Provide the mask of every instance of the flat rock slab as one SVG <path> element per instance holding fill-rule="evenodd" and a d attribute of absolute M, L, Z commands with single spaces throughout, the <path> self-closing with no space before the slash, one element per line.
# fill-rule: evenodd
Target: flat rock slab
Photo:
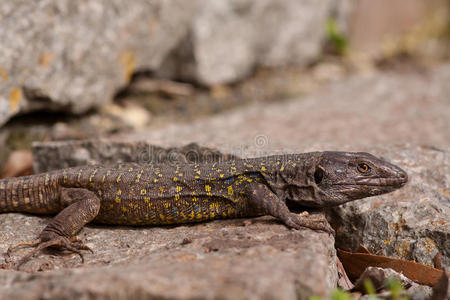
<path fill-rule="evenodd" d="M 306 299 L 313 294 L 327 297 L 329 287 L 336 285 L 336 269 L 328 267 L 335 265 L 335 252 L 333 238 L 325 233 L 319 233 L 308 230 L 290 230 L 269 216 L 248 220 L 241 219 L 218 221 L 188 226 L 144 228 L 89 226 L 83 230 L 81 236 L 93 250 L 95 254 L 86 254 L 86 263 L 81 265 L 79 256 L 72 254 L 62 256 L 45 253 L 22 267 L 28 271 L 53 270 L 32 274 L 0 269 L 0 299 L 39 299 L 43 297 L 73 299 L 88 297 L 107 299 L 135 299 L 152 297 L 181 299 L 206 298 L 210 299 L 220 297 L 225 299 L 250 298 Z M 0 237 L 0 251 L 4 252 L 9 244 L 33 239 L 50 219 L 18 214 L 1 214 L 0 221 L 2 225 Z M 24 254 L 27 250 L 22 250 L 17 254 Z"/>

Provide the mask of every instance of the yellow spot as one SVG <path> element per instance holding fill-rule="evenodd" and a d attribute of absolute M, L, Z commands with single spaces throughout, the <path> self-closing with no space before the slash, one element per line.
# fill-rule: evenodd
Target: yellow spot
<path fill-rule="evenodd" d="M 122 207 L 122 211 L 125 212 L 127 212 L 127 208 L 126 207 Z"/>
<path fill-rule="evenodd" d="M 121 180 L 121 174 L 119 174 L 116 180 L 116 181 L 118 184 Z"/>
<path fill-rule="evenodd" d="M 202 218 L 202 214 L 201 213 L 197 213 L 196 215 L 196 219 L 201 220 Z"/>
<path fill-rule="evenodd" d="M 192 200 L 194 202 L 195 202 L 199 199 L 197 197 L 193 197 Z"/>
<path fill-rule="evenodd" d="M 133 170 L 133 168 L 131 166 L 128 170 L 128 172 L 132 172 Z"/>
<path fill-rule="evenodd" d="M 265 166 L 262 166 L 261 169 L 261 171 L 266 171 L 267 170 Z"/>
<path fill-rule="evenodd" d="M 136 67 L 135 54 L 131 51 L 126 51 L 121 54 L 120 58 L 120 62 L 122 65 L 124 69 L 124 79 L 126 83 L 129 83 L 133 73 L 134 72 Z"/>
<path fill-rule="evenodd" d="M 140 192 L 141 195 L 145 195 L 147 193 L 146 189 L 141 189 Z"/>
<path fill-rule="evenodd" d="M 205 190 L 206 192 L 210 192 L 211 190 L 211 186 L 209 185 L 205 185 Z"/>
<path fill-rule="evenodd" d="M 180 199 L 180 195 L 179 194 L 175 194 L 174 198 L 176 201 Z"/>
<path fill-rule="evenodd" d="M 201 171 L 200 170 L 196 170 L 196 172 L 199 176 L 201 173 Z"/>
<path fill-rule="evenodd" d="M 282 171 L 286 168 L 283 166 L 285 165 L 281 166 L 280 171 Z"/>
<path fill-rule="evenodd" d="M 158 173 L 158 177 L 161 177 L 164 176 L 160 173 Z"/>
<path fill-rule="evenodd" d="M 158 179 L 156 178 L 154 178 L 154 183 L 157 183 L 158 181 Z"/>
<path fill-rule="evenodd" d="M 198 179 L 201 178 L 197 175 L 195 175 L 195 179 Z"/>
<path fill-rule="evenodd" d="M 210 218 L 214 218 L 215 217 L 215 213 L 211 213 L 210 216 Z"/>
<path fill-rule="evenodd" d="M 105 179 L 106 175 L 103 175 L 102 179 L 102 183 L 106 182 L 105 181 Z"/>
<path fill-rule="evenodd" d="M 195 215 L 193 210 L 189 215 L 190 219 L 194 219 Z"/>
<path fill-rule="evenodd" d="M 117 192 L 117 195 L 121 195 L 122 193 L 121 189 L 120 188 Z"/>
<path fill-rule="evenodd" d="M 211 203 L 210 206 L 210 210 L 215 211 L 219 210 L 218 209 L 218 203 Z"/>
<path fill-rule="evenodd" d="M 181 177 L 183 176 L 183 173 L 181 173 L 177 174 Z"/>
<path fill-rule="evenodd" d="M 224 177 L 224 174 L 220 174 L 219 177 L 222 178 Z"/>
<path fill-rule="evenodd" d="M 117 197 L 116 196 L 115 201 L 116 203 L 120 203 L 121 201 L 121 199 Z"/>
<path fill-rule="evenodd" d="M 180 186 L 176 186 L 176 190 L 177 192 L 181 192 L 182 191 L 182 187 Z"/>
<path fill-rule="evenodd" d="M 147 197 L 144 199 L 146 203 L 149 203 L 150 201 L 150 197 Z"/>
<path fill-rule="evenodd" d="M 49 65 L 51 63 L 53 56 L 53 54 L 49 52 L 45 52 L 41 54 L 39 62 L 40 65 L 45 67 Z"/>
<path fill-rule="evenodd" d="M 177 177 L 173 177 L 173 181 L 175 182 L 179 180 L 178 179 Z"/>
<path fill-rule="evenodd" d="M 162 221 L 165 221 L 165 216 L 162 214 L 159 215 L 159 216 Z"/>
<path fill-rule="evenodd" d="M 137 174 L 136 183 L 139 183 L 141 177 L 143 172 L 143 170 L 141 170 L 140 173 Z"/>
<path fill-rule="evenodd" d="M 234 191 L 232 186 L 229 186 L 228 189 L 228 193 L 230 196 L 234 194 Z"/>
<path fill-rule="evenodd" d="M 20 88 L 16 87 L 12 88 L 9 94 L 9 99 L 10 109 L 12 112 L 16 112 L 18 110 L 18 106 L 20 102 L 22 99 L 22 91 Z"/>
<path fill-rule="evenodd" d="M 5 69 L 1 68 L 0 69 L 0 77 L 2 80 L 2 82 L 6 82 L 9 78 L 9 77 Z"/>
<path fill-rule="evenodd" d="M 162 194 L 163 193 L 165 189 L 163 188 L 165 187 L 161 186 L 160 185 L 159 190 Z"/>

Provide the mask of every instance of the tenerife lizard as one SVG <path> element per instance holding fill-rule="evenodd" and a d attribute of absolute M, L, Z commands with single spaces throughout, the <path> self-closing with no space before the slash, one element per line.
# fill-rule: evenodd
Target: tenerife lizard
<path fill-rule="evenodd" d="M 18 244 L 8 249 L 8 254 L 19 246 L 30 246 L 36 248 L 21 259 L 17 267 L 24 263 L 43 248 L 56 246 L 77 253 L 83 258 L 81 250 L 91 250 L 75 236 L 88 222 L 127 225 L 157 225 L 191 223 L 223 218 L 235 218 L 268 215 L 274 216 L 289 227 L 297 229 L 304 227 L 316 230 L 333 231 L 325 220 L 312 219 L 292 212 L 287 207 L 288 202 L 313 207 L 335 206 L 349 201 L 390 192 L 404 185 L 408 179 L 406 172 L 394 165 L 363 152 L 313 152 L 309 153 L 270 156 L 251 159 L 242 159 L 211 163 L 161 164 L 121 164 L 113 167 L 95 166 L 74 167 L 35 175 L 0 180 L 0 213 L 11 212 L 24 212 L 36 214 L 57 214 L 33 242 Z"/>

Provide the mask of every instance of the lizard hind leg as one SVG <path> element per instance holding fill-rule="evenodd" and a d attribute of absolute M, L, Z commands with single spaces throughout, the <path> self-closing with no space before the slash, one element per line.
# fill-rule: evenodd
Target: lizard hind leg
<path fill-rule="evenodd" d="M 65 208 L 57 215 L 53 219 L 43 230 L 37 239 L 31 242 L 23 242 L 10 247 L 7 252 L 8 257 L 14 251 L 21 247 L 36 247 L 32 251 L 20 259 L 16 267 L 16 269 L 28 261 L 35 255 L 42 250 L 50 247 L 68 250 L 81 256 L 82 263 L 84 260 L 82 250 L 93 251 L 81 242 L 75 235 L 79 231 L 83 228 L 83 226 L 93 220 L 98 214 L 100 207 L 100 200 L 94 193 L 86 189 L 74 188 L 67 188 L 62 191 L 60 197 L 65 198 L 60 200 L 71 204 Z"/>

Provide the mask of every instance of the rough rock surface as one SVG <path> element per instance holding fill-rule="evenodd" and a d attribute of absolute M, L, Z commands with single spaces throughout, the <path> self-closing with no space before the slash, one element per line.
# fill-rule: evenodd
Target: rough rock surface
<path fill-rule="evenodd" d="M 357 201 L 333 208 L 329 216 L 332 225 L 337 231 L 336 247 L 356 250 L 360 244 L 366 246 L 371 253 L 410 260 L 433 266 L 433 259 L 439 251 L 442 256 L 442 264 L 446 269 L 450 269 L 450 151 L 426 146 L 413 146 L 405 147 L 399 146 L 388 149 L 375 147 L 369 150 L 376 155 L 383 157 L 389 157 L 392 162 L 399 165 L 408 172 L 409 180 L 407 186 L 391 194 L 371 198 L 364 201 Z"/>
<path fill-rule="evenodd" d="M 78 255 L 60 256 L 43 255 L 24 266 L 28 271 L 52 270 L 31 275 L 8 270 L 0 270 L 0 299 L 40 299 L 44 296 L 51 298 L 78 299 L 89 296 L 99 299 L 145 299 L 149 297 L 187 299 L 199 298 L 208 299 L 220 297 L 226 299 L 244 298 L 249 299 L 273 298 L 284 299 L 307 299 L 312 294 L 327 296 L 329 287 L 336 285 L 337 275 L 335 265 L 335 251 L 332 237 L 324 233 L 317 233 L 310 230 L 291 231 L 271 217 L 262 217 L 251 221 L 237 220 L 217 221 L 189 226 L 140 228 L 99 226 L 87 226 L 81 236 L 96 253 L 86 255 L 86 263 L 81 267 Z M 0 221 L 2 225 L 0 239 L 0 251 L 4 252 L 8 244 L 33 239 L 49 220 L 44 218 L 14 214 L 1 214 Z"/>
<path fill-rule="evenodd" d="M 82 2 L 45 0 L 36 2 L 24 1 L 1 1 L 0 6 L 0 65 L 0 125 L 16 114 L 40 109 L 63 110 L 78 113 L 102 105 L 111 100 L 117 90 L 127 84 L 132 74 L 137 68 L 154 69 L 159 67 L 167 54 L 176 46 L 187 31 L 189 22 L 195 11 L 195 5 L 189 1 L 177 0 L 136 1 L 126 2 L 118 0 L 108 1 L 91 0 Z"/>
<path fill-rule="evenodd" d="M 202 1 L 197 14 L 191 25 L 189 34 L 168 58 L 160 73 L 166 76 L 175 77 L 198 81 L 203 84 L 210 85 L 232 82 L 248 74 L 256 66 L 278 66 L 292 63 L 304 65 L 319 56 L 325 37 L 325 24 L 328 18 L 342 6 L 339 1 L 327 0 L 323 1 L 299 0 L 251 0 L 241 1 L 229 0 L 209 1 Z"/>
<path fill-rule="evenodd" d="M 222 161 L 236 158 L 235 156 L 223 153 L 211 148 L 202 147 L 197 144 L 193 143 L 180 147 L 165 148 L 154 145 L 147 141 L 133 142 L 121 141 L 117 141 L 106 139 L 100 140 L 68 141 L 44 142 L 37 142 L 33 143 L 33 157 L 34 155 L 33 167 L 34 173 L 40 173 L 70 167 L 83 165 L 106 164 L 115 164 L 123 162 L 136 162 L 141 164 L 158 163 L 173 163 L 178 162 L 183 163 L 192 162 L 196 163 Z"/>
<path fill-rule="evenodd" d="M 209 85 L 235 81 L 247 74 L 257 65 L 279 66 L 290 63 L 305 64 L 319 56 L 325 35 L 325 22 L 332 13 L 340 10 L 340 1 L 324 0 L 319 2 L 308 0 L 248 0 L 244 1 L 226 0 L 213 1 L 205 0 L 179 1 L 175 0 L 135 1 L 128 3 L 119 0 L 107 1 L 93 0 L 80 2 L 47 0 L 38 2 L 20 1 L 1 1 L 0 6 L 0 106 L 0 125 L 4 124 L 12 115 L 42 109 L 80 113 L 103 105 L 112 100 L 113 95 L 128 82 L 133 72 L 141 70 L 155 72 L 165 76 L 180 77 Z"/>

